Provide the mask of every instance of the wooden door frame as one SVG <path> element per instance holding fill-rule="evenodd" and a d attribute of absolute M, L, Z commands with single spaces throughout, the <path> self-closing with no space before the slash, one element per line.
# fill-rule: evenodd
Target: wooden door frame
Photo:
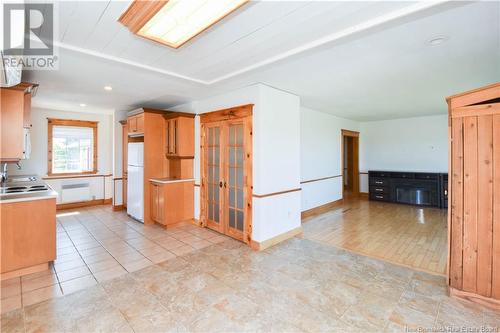
<path fill-rule="evenodd" d="M 205 227 L 207 226 L 206 189 L 206 175 L 205 156 L 206 152 L 205 147 L 206 128 L 205 124 L 213 122 L 223 122 L 229 120 L 243 120 L 244 128 L 244 147 L 245 151 L 244 170 L 245 176 L 244 183 L 245 199 L 244 197 L 245 213 L 245 224 L 243 232 L 243 242 L 250 244 L 252 240 L 252 211 L 253 205 L 252 201 L 253 195 L 253 110 L 253 104 L 248 104 L 226 109 L 205 113 L 200 115 L 200 199 L 200 224 Z"/>
<path fill-rule="evenodd" d="M 360 194 L 359 173 L 359 132 L 343 129 L 341 129 L 341 158 L 342 180 L 342 193 L 344 197 L 344 184 L 345 180 L 344 163 L 345 163 L 344 156 L 344 145 L 346 137 L 351 137 L 353 140 L 353 151 L 354 155 L 353 157 L 354 163 L 353 167 L 352 194 L 356 196 Z"/>

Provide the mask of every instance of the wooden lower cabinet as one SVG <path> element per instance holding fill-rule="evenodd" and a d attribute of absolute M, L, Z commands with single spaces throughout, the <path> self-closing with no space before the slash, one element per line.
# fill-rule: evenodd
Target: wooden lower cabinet
<path fill-rule="evenodd" d="M 10 273 L 17 270 L 27 269 L 38 265 L 45 264 L 56 259 L 56 198 L 7 203 L 0 203 L 0 211 L 1 217 L 0 221 L 1 237 L 1 274 Z"/>
<path fill-rule="evenodd" d="M 185 182 L 162 183 L 151 182 L 150 191 L 150 216 L 153 221 L 165 225 L 170 225 L 194 218 L 194 181 L 183 181 Z"/>

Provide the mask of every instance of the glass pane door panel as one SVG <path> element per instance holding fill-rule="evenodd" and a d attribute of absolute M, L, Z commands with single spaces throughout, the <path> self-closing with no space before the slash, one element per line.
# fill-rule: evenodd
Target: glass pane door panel
<path fill-rule="evenodd" d="M 209 221 L 219 223 L 220 221 L 220 171 L 221 166 L 220 145 L 220 127 L 209 127 L 207 135 L 207 185 L 207 212 Z"/>
<path fill-rule="evenodd" d="M 244 172 L 244 158 L 243 135 L 243 124 L 230 124 L 228 133 L 229 137 L 228 140 L 229 146 L 227 151 L 229 155 L 227 160 L 228 164 L 229 187 L 228 196 L 228 220 L 229 228 L 234 229 L 242 233 L 244 229 L 244 190 L 243 186 Z"/>

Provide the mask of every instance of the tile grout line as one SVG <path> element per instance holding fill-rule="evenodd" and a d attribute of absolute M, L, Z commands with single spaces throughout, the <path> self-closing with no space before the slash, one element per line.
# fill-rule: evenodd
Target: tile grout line
<path fill-rule="evenodd" d="M 85 261 L 81 255 L 80 251 L 76 246 L 76 245 L 68 232 L 66 228 L 63 224 L 61 224 L 68 236 L 70 240 L 78 254 L 80 258 L 84 263 L 91 273 L 93 279 L 97 281 L 93 275 L 92 272 Z M 67 295 L 66 294 L 62 288 L 62 286 L 63 285 L 59 284 L 61 291 L 63 295 Z M 57 275 L 57 270 L 55 266 L 54 265 L 54 269 L 58 280 L 59 282 L 59 278 Z M 75 218 L 80 225 L 82 225 L 81 224 L 80 220 L 76 217 Z M 76 277 L 75 279 L 71 279 L 67 281 L 64 282 L 66 282 L 77 279 Z M 83 225 L 82 226 L 85 228 Z M 77 277 L 80 278 L 82 277 Z"/>

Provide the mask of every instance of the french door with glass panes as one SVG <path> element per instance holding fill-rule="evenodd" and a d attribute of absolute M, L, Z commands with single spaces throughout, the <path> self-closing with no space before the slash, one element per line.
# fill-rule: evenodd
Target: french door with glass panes
<path fill-rule="evenodd" d="M 201 189 L 202 193 L 201 214 L 202 223 L 209 228 L 243 241 L 248 242 L 249 225 L 251 217 L 251 174 L 251 148 L 251 119 L 240 119 L 203 123 L 202 128 L 203 137 L 202 154 L 203 158 L 202 165 L 202 184 Z"/>

